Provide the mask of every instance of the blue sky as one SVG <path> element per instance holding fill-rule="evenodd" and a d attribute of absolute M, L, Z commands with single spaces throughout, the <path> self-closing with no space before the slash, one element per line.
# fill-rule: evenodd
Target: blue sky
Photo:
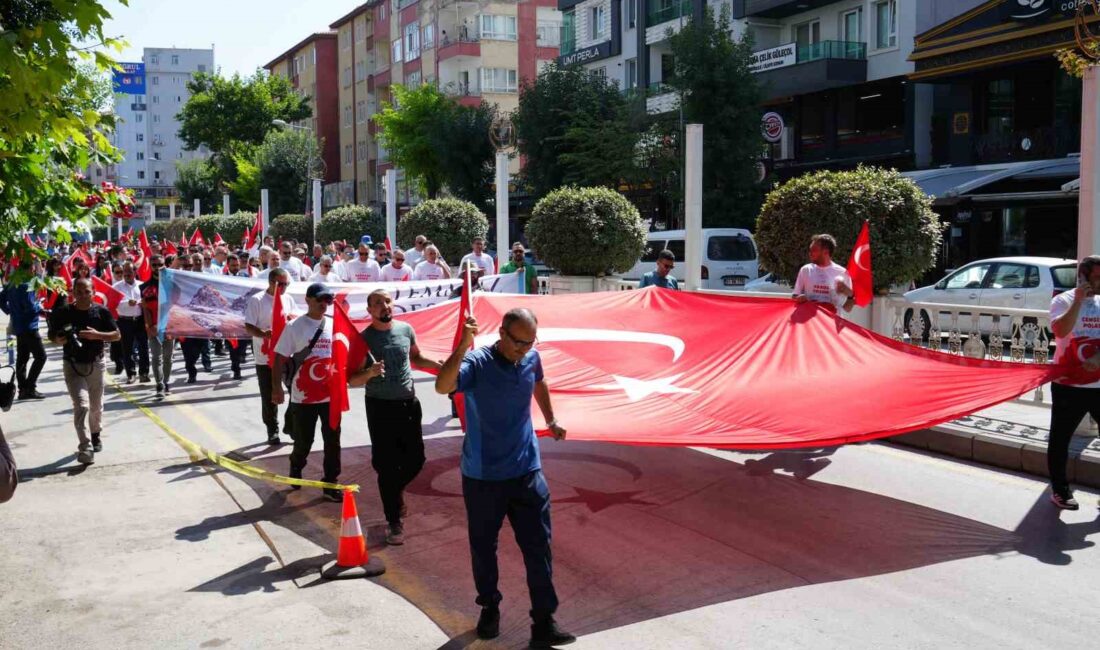
<path fill-rule="evenodd" d="M 106 25 L 106 35 L 125 38 L 130 44 L 122 54 L 114 57 L 120 61 L 139 61 L 144 47 L 209 48 L 213 43 L 215 63 L 226 77 L 235 73 L 250 74 L 312 32 L 328 30 L 328 25 L 365 1 L 358 0 L 130 0 L 130 6 L 123 6 L 115 0 L 104 0 L 104 6 L 113 15 Z"/>

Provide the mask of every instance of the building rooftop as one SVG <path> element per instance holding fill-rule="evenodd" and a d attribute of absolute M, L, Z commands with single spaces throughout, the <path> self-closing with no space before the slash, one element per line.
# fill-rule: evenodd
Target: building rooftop
<path fill-rule="evenodd" d="M 293 46 L 289 48 L 264 65 L 265 69 L 269 70 L 281 60 L 289 56 L 306 45 L 316 40 L 327 39 L 335 39 L 338 34 L 334 31 L 316 32 L 309 35 Z"/>

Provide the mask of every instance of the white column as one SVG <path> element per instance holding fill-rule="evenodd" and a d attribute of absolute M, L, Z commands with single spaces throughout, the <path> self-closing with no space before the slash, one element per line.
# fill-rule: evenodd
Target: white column
<path fill-rule="evenodd" d="M 496 245 L 498 269 L 504 266 L 509 259 L 509 159 L 506 153 L 498 151 L 496 155 Z"/>
<path fill-rule="evenodd" d="M 322 180 L 314 179 L 312 189 L 312 218 L 314 233 L 323 213 L 322 184 Z"/>
<path fill-rule="evenodd" d="M 145 203 L 148 215 L 148 220 L 147 218 L 148 223 L 153 223 L 155 220 L 155 205 L 152 203 Z"/>
<path fill-rule="evenodd" d="M 201 215 L 201 203 L 200 199 L 196 198 L 193 202 L 194 204 L 192 218 L 196 218 Z"/>
<path fill-rule="evenodd" d="M 268 228 L 271 221 L 269 202 L 269 189 L 261 189 L 262 237 L 266 237 L 268 232 Z"/>
<path fill-rule="evenodd" d="M 702 252 L 702 216 L 703 124 L 687 124 L 686 129 L 685 196 L 685 243 L 684 278 L 687 290 L 696 290 L 702 287 L 701 270 L 703 257 Z"/>
<path fill-rule="evenodd" d="M 230 212 L 230 197 L 228 193 L 224 193 L 223 196 L 223 216 L 229 216 Z"/>
<path fill-rule="evenodd" d="M 384 181 L 385 199 L 386 236 L 390 237 L 391 244 L 396 247 L 398 246 L 396 234 L 397 220 L 397 205 L 398 201 L 397 188 L 396 170 L 391 168 L 385 171 Z"/>
<path fill-rule="evenodd" d="M 1096 193 L 1100 188 L 1100 131 L 1100 81 L 1096 67 L 1088 67 L 1085 73 L 1082 86 L 1082 108 L 1080 158 L 1080 177 L 1078 227 L 1078 259 L 1094 254 L 1100 254 L 1100 220 L 1097 213 L 1100 209 L 1100 201 L 1097 200 Z"/>
<path fill-rule="evenodd" d="M 169 216 L 170 220 L 175 219 L 176 217 L 176 203 L 169 203 Z"/>

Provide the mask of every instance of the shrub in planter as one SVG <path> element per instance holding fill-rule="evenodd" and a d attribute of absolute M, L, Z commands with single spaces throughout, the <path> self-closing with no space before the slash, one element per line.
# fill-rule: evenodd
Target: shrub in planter
<path fill-rule="evenodd" d="M 862 166 L 852 171 L 823 171 L 804 175 L 791 180 L 768 194 L 758 218 L 754 236 L 758 246 L 761 266 L 789 282 L 793 281 L 800 267 L 807 263 L 809 241 L 814 234 L 829 233 L 837 239 L 837 249 L 833 255 L 835 262 L 845 266 L 864 220 L 869 220 L 874 281 L 876 292 L 916 279 L 934 265 L 936 253 L 941 243 L 943 226 L 931 207 L 932 201 L 917 185 L 894 170 Z"/>
<path fill-rule="evenodd" d="M 418 235 L 424 235 L 438 247 L 445 260 L 453 265 L 457 264 L 461 257 L 470 251 L 471 243 L 474 237 L 486 237 L 489 225 L 485 215 L 472 203 L 452 198 L 426 200 L 419 204 L 398 221 L 398 241 L 409 247 Z"/>
<path fill-rule="evenodd" d="M 196 229 L 200 231 L 205 241 L 209 244 L 213 241 L 215 235 L 219 232 L 222 218 L 221 214 L 206 214 L 192 219 L 187 229 L 188 238 L 190 238 Z"/>
<path fill-rule="evenodd" d="M 270 223 L 269 234 L 276 241 L 292 239 L 311 247 L 313 243 L 312 219 L 302 214 L 283 214 L 278 216 Z"/>
<path fill-rule="evenodd" d="M 238 211 L 227 216 L 222 216 L 219 220 L 218 231 L 225 242 L 231 246 L 235 246 L 240 243 L 246 230 L 251 229 L 255 223 L 256 213 L 245 211 Z"/>
<path fill-rule="evenodd" d="M 565 187 L 549 193 L 537 203 L 524 231 L 536 255 L 564 275 L 579 275 L 594 276 L 623 272 L 633 267 L 644 251 L 647 229 L 635 206 L 619 193 L 608 188 L 598 187 L 583 188 Z"/>
<path fill-rule="evenodd" d="M 337 240 L 345 240 L 350 243 L 358 243 L 362 235 L 370 235 L 375 242 L 382 242 L 385 237 L 385 223 L 384 218 L 378 211 L 366 206 L 358 205 L 347 205 L 330 210 L 323 215 L 317 226 L 317 242 L 324 245 Z"/>
<path fill-rule="evenodd" d="M 147 235 L 151 240 L 154 236 L 159 241 L 170 240 L 174 242 L 179 242 L 185 230 L 189 236 L 193 228 L 192 224 L 193 220 L 178 217 L 169 221 L 158 221 L 146 224 L 146 229 Z"/>

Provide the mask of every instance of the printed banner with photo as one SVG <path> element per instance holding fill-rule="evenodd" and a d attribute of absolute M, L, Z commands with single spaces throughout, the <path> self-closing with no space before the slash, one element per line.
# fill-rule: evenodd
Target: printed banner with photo
<path fill-rule="evenodd" d="M 248 338 L 244 323 L 245 306 L 250 298 L 268 289 L 267 280 L 163 269 L 160 274 L 158 336 L 219 339 Z M 332 283 L 328 285 L 345 305 L 352 319 L 362 326 L 368 320 L 367 297 L 376 289 L 386 289 L 394 299 L 394 314 L 403 314 L 424 309 L 459 297 L 462 278 L 409 282 L 349 283 Z M 479 280 L 479 290 L 498 293 L 523 293 L 525 285 L 522 272 L 487 276 Z M 307 310 L 305 294 L 310 282 L 293 282 L 286 291 L 295 303 L 294 314 L 301 314 Z"/>

